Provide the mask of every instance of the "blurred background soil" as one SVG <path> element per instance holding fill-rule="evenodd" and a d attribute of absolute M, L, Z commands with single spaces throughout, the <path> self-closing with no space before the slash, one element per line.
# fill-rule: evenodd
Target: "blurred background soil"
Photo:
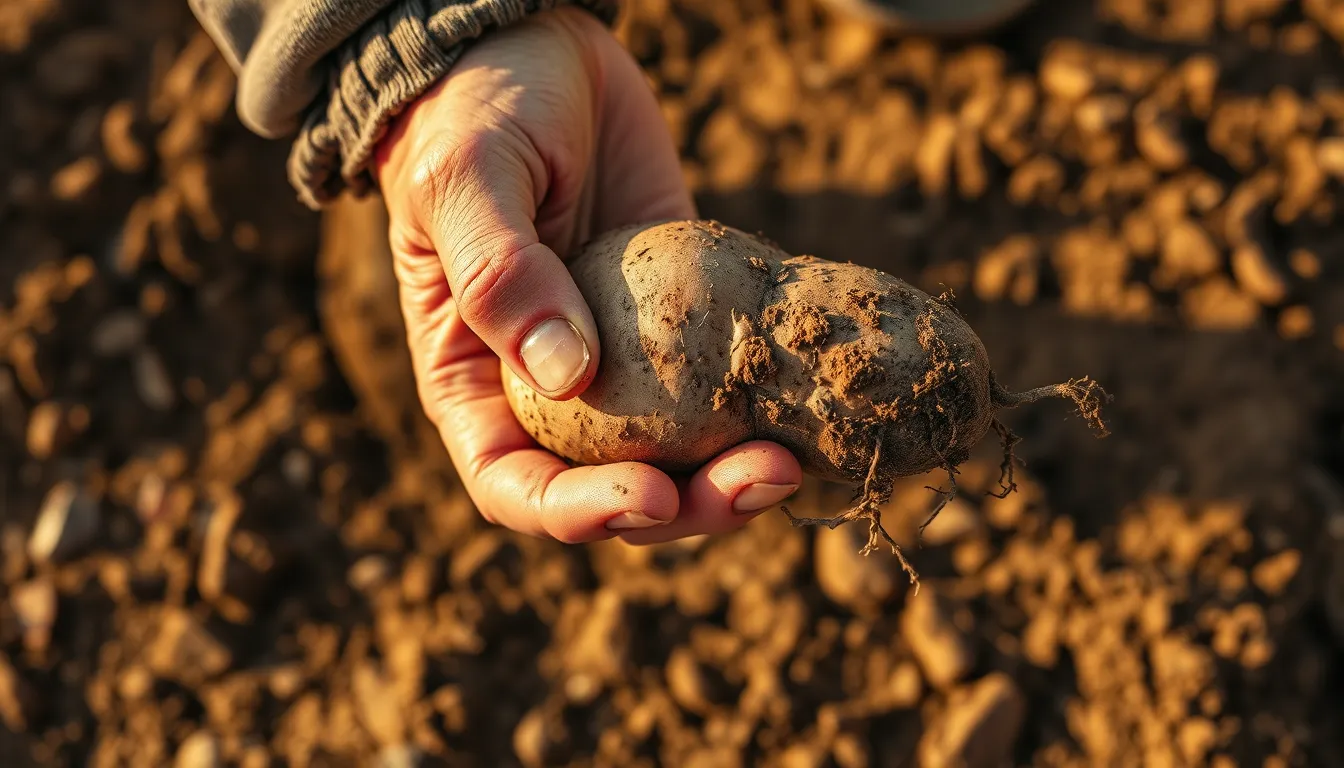
<path fill-rule="evenodd" d="M 615 543 L 569 548 L 490 529 L 479 520 L 415 404 L 373 205 L 345 205 L 325 222 L 298 207 L 283 176 L 287 146 L 251 137 L 232 113 L 233 78 L 180 0 L 11 0 L 0 4 L 0 765 L 262 766 L 749 765 L 1344 766 L 1344 96 L 1344 5 L 1328 0 L 1045 0 L 992 34 L 947 41 L 884 33 L 799 0 L 635 0 L 617 28 L 656 85 L 705 215 L 767 234 L 790 251 L 879 266 L 930 290 L 953 289 L 1006 384 L 1021 389 L 1088 373 L 1112 390 L 1111 437 L 1100 442 L 1060 403 L 1010 415 L 1026 462 L 1018 495 L 987 499 L 999 466 L 992 444 L 963 470 L 963 494 L 913 546 L 936 476 L 902 484 L 888 512 L 925 580 L 916 599 L 889 556 L 857 557 L 862 531 L 796 531 L 771 512 L 733 536 L 638 549 Z M 843 490 L 809 485 L 792 507 L 816 515 L 840 508 Z"/>

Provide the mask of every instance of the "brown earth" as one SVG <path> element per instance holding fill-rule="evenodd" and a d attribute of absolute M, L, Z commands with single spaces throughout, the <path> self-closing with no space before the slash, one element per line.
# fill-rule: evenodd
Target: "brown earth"
<path fill-rule="evenodd" d="M 952 42 L 893 36 L 828 17 L 803 0 L 631 2 L 619 30 L 654 78 L 705 215 L 772 237 L 789 251 L 878 265 L 931 291 L 952 288 L 1003 380 L 1024 388 L 1087 371 L 1113 391 L 1109 439 L 1097 442 L 1059 402 L 1009 416 L 1024 442 L 1019 494 L 992 500 L 999 465 L 991 446 L 964 469 L 963 488 L 912 554 L 925 588 L 913 599 L 894 559 L 857 556 L 863 530 L 801 531 L 769 513 L 737 535 L 647 548 L 554 546 L 485 527 L 414 407 L 375 221 L 354 213 L 322 223 L 296 206 L 282 176 L 285 147 L 248 136 L 231 111 L 233 79 L 180 0 L 23 0 L 0 5 L 0 524 L 0 765 L 621 765 L 1344 765 L 1344 271 L 1340 192 L 1344 169 L 1344 10 L 1323 0 L 1047 0 L 994 34 Z M 900 486 L 884 519 L 905 544 L 932 500 L 920 480 Z M 792 506 L 808 514 L 834 509 L 837 490 L 810 484 Z"/>

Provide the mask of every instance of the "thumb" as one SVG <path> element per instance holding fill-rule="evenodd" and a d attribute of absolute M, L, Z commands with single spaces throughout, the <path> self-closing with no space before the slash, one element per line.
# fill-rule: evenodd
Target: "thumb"
<path fill-rule="evenodd" d="M 428 154 L 429 160 L 417 166 L 411 181 L 423 231 L 436 250 L 462 321 L 522 380 L 545 396 L 560 400 L 579 395 L 595 375 L 599 360 L 599 338 L 591 311 L 562 260 L 539 239 L 535 223 L 536 211 L 547 186 L 545 165 L 525 138 L 512 136 L 506 129 L 495 128 L 467 135 Z"/>

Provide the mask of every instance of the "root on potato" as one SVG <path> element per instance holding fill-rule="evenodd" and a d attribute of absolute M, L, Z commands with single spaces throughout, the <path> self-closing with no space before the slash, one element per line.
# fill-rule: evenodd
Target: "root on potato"
<path fill-rule="evenodd" d="M 942 468 L 949 478 L 921 531 L 957 493 L 956 469 L 991 428 L 1003 443 L 1001 494 L 1012 492 L 1015 437 L 996 417 L 996 411 L 1051 397 L 1068 398 L 1099 434 L 1106 434 L 1099 410 L 1108 395 L 1088 377 L 1014 394 L 996 382 L 982 343 L 946 297 L 932 297 L 883 272 L 808 256 L 790 257 L 771 242 L 710 221 L 676 221 L 625 228 L 598 237 L 569 266 L 597 321 L 602 354 L 598 376 L 582 396 L 558 403 L 539 395 L 504 367 L 505 390 L 521 424 L 542 446 L 578 464 L 642 461 L 672 472 L 691 472 L 722 451 L 751 439 L 772 440 L 793 451 L 808 474 L 859 486 L 850 509 L 830 518 L 797 517 L 785 509 L 793 525 L 839 525 L 861 519 L 870 522 L 864 555 L 887 543 L 917 589 L 919 576 L 881 522 L 881 507 L 890 500 L 895 479 Z"/>

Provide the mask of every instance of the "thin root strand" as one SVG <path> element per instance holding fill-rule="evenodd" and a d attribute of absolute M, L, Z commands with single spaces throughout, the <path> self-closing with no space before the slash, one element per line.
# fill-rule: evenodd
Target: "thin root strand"
<path fill-rule="evenodd" d="M 946 490 L 925 485 L 925 488 L 940 495 L 939 499 L 924 522 L 918 528 L 918 540 L 921 547 L 924 530 L 936 519 L 939 514 L 958 494 L 959 488 L 956 478 L 957 471 L 954 465 L 948 464 L 943 467 L 948 475 L 950 488 Z"/>
<path fill-rule="evenodd" d="M 1016 462 L 1015 447 L 1022 440 L 997 418 L 992 421 L 991 425 L 995 432 L 999 435 L 1003 452 L 1003 457 L 1000 467 L 999 492 L 986 492 L 991 496 L 1002 499 L 1017 490 L 1017 486 L 1015 482 L 1015 466 Z"/>
<path fill-rule="evenodd" d="M 1051 397 L 1058 397 L 1072 400 L 1079 412 L 1098 435 L 1102 437 L 1110 434 L 1101 416 L 1101 406 L 1112 399 L 1098 383 L 1089 377 L 1084 377 L 1077 379 L 1072 379 L 1065 383 L 1036 388 L 1018 393 L 1010 392 L 995 381 L 991 382 L 991 394 L 993 405 L 1002 408 L 1012 408 Z"/>
<path fill-rule="evenodd" d="M 882 437 L 879 433 L 864 484 L 852 507 L 844 512 L 832 517 L 797 517 L 784 505 L 781 509 L 793 527 L 820 526 L 833 530 L 844 524 L 862 519 L 869 520 L 868 541 L 859 553 L 866 557 L 886 542 L 909 579 L 917 596 L 920 586 L 918 573 L 905 556 L 900 546 L 885 529 L 881 522 L 881 505 L 890 499 L 893 484 L 880 477 L 880 460 Z"/>

